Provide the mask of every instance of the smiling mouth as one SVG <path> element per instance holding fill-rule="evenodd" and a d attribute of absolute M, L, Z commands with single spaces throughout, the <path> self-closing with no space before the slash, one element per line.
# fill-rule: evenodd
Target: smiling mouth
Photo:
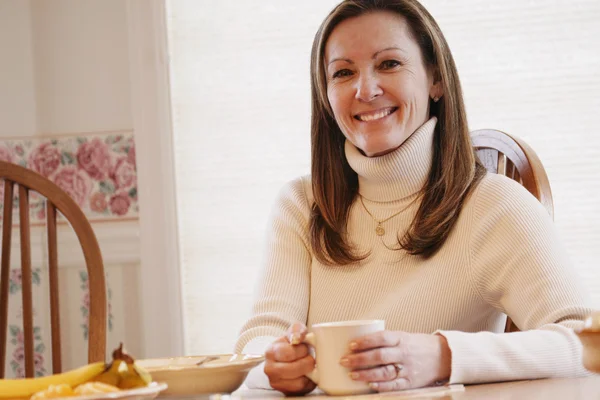
<path fill-rule="evenodd" d="M 388 116 L 398 110 L 398 107 L 389 107 L 369 112 L 358 114 L 354 116 L 355 119 L 362 122 L 369 122 L 379 120 Z"/>

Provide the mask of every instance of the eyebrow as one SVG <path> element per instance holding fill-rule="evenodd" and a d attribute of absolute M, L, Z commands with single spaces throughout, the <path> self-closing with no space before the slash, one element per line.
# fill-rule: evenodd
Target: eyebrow
<path fill-rule="evenodd" d="M 375 59 L 380 53 L 391 50 L 397 50 L 403 52 L 403 49 L 393 46 L 392 47 L 388 47 L 378 51 L 373 54 L 372 59 Z M 327 64 L 330 65 L 337 61 L 344 61 L 350 63 L 348 64 L 353 64 L 355 63 L 351 60 L 347 58 L 336 58 L 332 60 Z"/>

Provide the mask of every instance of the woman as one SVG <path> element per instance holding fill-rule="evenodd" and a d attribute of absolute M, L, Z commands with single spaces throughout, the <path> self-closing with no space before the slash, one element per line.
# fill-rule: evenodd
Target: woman
<path fill-rule="evenodd" d="M 266 263 L 252 317 L 244 326 L 235 350 L 246 352 L 266 352 L 264 371 L 249 377 L 248 386 L 271 387 L 287 394 L 304 394 L 316 386 L 304 376 L 315 364 L 305 345 L 297 345 L 311 324 L 338 320 L 385 319 L 387 331 L 356 340 L 340 363 L 349 368 L 353 379 L 369 382 L 373 390 L 386 391 L 420 387 L 442 382 L 469 383 L 583 375 L 580 344 L 572 331 L 590 311 L 588 296 L 568 262 L 547 211 L 523 187 L 505 177 L 486 173 L 472 149 L 459 79 L 449 47 L 433 17 L 415 0 L 351 0 L 342 2 L 324 21 L 316 36 L 312 53 L 312 175 L 291 182 L 283 189 L 273 212 Z M 503 333 L 506 313 L 523 332 Z"/>

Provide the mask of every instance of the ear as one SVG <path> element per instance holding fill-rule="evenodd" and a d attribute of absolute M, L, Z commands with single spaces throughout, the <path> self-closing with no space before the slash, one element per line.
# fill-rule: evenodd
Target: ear
<path fill-rule="evenodd" d="M 443 96 L 444 92 L 441 82 L 442 81 L 438 81 L 431 86 L 430 91 L 430 98 L 434 100 L 436 102 Z"/>
<path fill-rule="evenodd" d="M 438 69 L 436 67 L 432 75 L 433 79 L 433 82 L 430 88 L 429 94 L 431 99 L 433 99 L 436 103 L 444 94 L 444 89 L 442 83 L 440 74 Z"/>

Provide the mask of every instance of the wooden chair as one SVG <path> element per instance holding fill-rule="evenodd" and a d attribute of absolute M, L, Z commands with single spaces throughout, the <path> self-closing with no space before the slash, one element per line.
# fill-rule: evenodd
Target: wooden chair
<path fill-rule="evenodd" d="M 84 214 L 72 198 L 51 181 L 32 171 L 10 163 L 0 162 L 0 180 L 4 180 L 4 201 L 2 228 L 2 246 L 0 280 L 0 379 L 4 377 L 7 345 L 9 281 L 13 203 L 15 184 L 18 185 L 18 193 L 20 224 L 20 240 L 22 283 L 23 323 L 26 377 L 34 377 L 34 345 L 32 295 L 32 280 L 29 205 L 29 190 L 35 191 L 46 199 L 47 228 L 49 268 L 51 336 L 53 373 L 62 372 L 61 357 L 57 239 L 57 210 L 65 217 L 76 234 L 82 248 L 88 272 L 90 304 L 88 348 L 88 362 L 105 361 L 106 341 L 106 289 L 104 269 L 100 249 L 94 233 Z"/>
<path fill-rule="evenodd" d="M 470 132 L 473 145 L 479 158 L 489 172 L 502 174 L 520 183 L 542 203 L 552 218 L 554 217 L 553 200 L 549 181 L 543 165 L 533 149 L 522 140 L 497 130 L 486 129 Z M 507 319 L 505 332 L 513 332 L 519 330 L 509 317 Z"/>

